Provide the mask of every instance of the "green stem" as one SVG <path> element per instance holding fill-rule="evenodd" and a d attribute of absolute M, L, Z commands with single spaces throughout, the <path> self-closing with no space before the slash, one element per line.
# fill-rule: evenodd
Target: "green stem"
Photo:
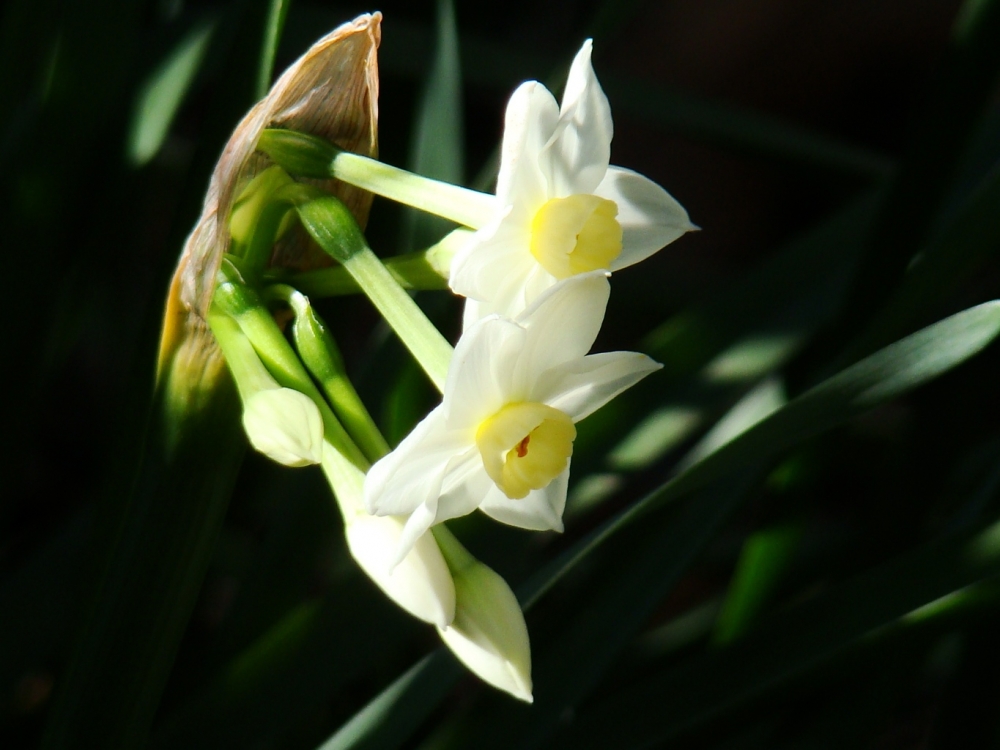
<path fill-rule="evenodd" d="M 303 272 L 291 275 L 275 270 L 265 276 L 266 280 L 284 282 L 312 298 L 323 298 L 361 293 L 361 289 L 347 270 L 343 266 L 339 266 Z M 448 288 L 447 278 L 438 271 L 427 258 L 425 252 L 417 252 L 386 259 L 384 263 L 387 269 L 394 278 L 404 289 L 415 290 L 442 290 Z"/>
<path fill-rule="evenodd" d="M 431 527 L 431 531 L 440 549 L 453 576 L 457 576 L 462 572 L 470 568 L 478 562 L 450 531 L 444 523 L 440 523 Z"/>
<path fill-rule="evenodd" d="M 322 178 L 333 177 L 349 184 L 412 207 L 437 215 L 473 229 L 480 229 L 496 217 L 498 206 L 495 196 L 431 179 L 388 165 L 367 157 L 344 151 L 321 139 L 294 131 L 275 129 L 269 129 L 262 132 L 257 148 L 291 173 L 307 177 Z"/>
<path fill-rule="evenodd" d="M 292 331 L 296 346 L 304 363 L 325 393 L 342 424 L 369 461 L 373 462 L 390 452 L 390 447 L 382 435 L 347 375 L 341 354 L 332 335 L 312 307 L 307 297 L 292 287 L 282 284 L 275 284 L 264 290 L 269 299 L 279 299 L 291 307 L 295 315 Z"/>
<path fill-rule="evenodd" d="M 323 416 L 325 438 L 329 442 L 355 465 L 366 466 L 367 462 L 359 449 L 345 430 L 297 357 L 272 316 L 253 290 L 243 285 L 233 265 L 224 261 L 220 270 L 220 278 L 213 300 L 213 308 L 233 318 L 250 341 L 257 354 L 280 385 L 297 390 L 313 399 Z"/>
<path fill-rule="evenodd" d="M 208 323 L 221 349 L 239 392 L 241 399 L 245 402 L 249 396 L 261 390 L 278 387 L 276 382 L 260 359 L 248 338 L 244 335 L 235 320 L 225 314 L 210 314 Z"/>
<path fill-rule="evenodd" d="M 476 229 L 482 228 L 496 216 L 498 205 L 494 196 L 417 175 L 363 156 L 347 152 L 342 152 L 336 156 L 331 165 L 331 175 L 347 183 L 423 211 L 454 221 L 459 224 Z"/>
<path fill-rule="evenodd" d="M 299 217 L 305 228 L 324 250 L 343 265 L 416 359 L 439 391 L 443 391 L 453 349 L 408 294 L 370 249 L 364 237 L 347 208 L 333 196 L 325 196 L 298 206 Z"/>

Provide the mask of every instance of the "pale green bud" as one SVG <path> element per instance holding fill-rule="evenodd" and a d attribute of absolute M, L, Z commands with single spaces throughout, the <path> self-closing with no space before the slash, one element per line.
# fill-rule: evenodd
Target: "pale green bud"
<path fill-rule="evenodd" d="M 290 467 L 298 467 L 321 462 L 324 431 L 322 417 L 315 403 L 308 396 L 289 388 L 276 387 L 254 392 L 245 399 L 244 405 L 243 424 L 250 442 L 255 449 L 277 462 Z"/>

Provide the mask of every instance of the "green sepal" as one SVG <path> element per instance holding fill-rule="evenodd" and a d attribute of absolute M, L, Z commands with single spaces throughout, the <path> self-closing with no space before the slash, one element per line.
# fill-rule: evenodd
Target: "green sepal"
<path fill-rule="evenodd" d="M 317 179 L 327 179 L 331 176 L 332 162 L 342 150 L 322 138 L 292 130 L 278 129 L 264 129 L 258 141 L 257 150 L 266 154 L 278 165 L 291 174 L 303 177 Z"/>

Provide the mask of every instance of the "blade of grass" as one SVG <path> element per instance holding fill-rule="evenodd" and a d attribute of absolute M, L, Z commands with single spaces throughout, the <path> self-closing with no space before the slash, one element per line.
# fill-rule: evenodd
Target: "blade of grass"
<path fill-rule="evenodd" d="M 269 0 L 267 8 L 266 17 L 260 51 L 255 94 L 254 98 L 258 100 L 264 97 L 270 88 L 274 70 L 274 65 L 281 37 L 291 0 Z"/>
<path fill-rule="evenodd" d="M 923 250 L 886 303 L 837 360 L 842 363 L 852 362 L 908 331 L 915 324 L 925 322 L 928 313 L 934 311 L 946 295 L 996 254 L 1000 241 L 1000 163 L 996 163 L 968 195 L 943 228 Z"/>
<path fill-rule="evenodd" d="M 400 746 L 441 701 L 461 672 L 460 666 L 441 649 L 427 656 L 396 680 L 338 730 L 332 737 L 321 745 L 317 750 L 376 750 Z"/>
<path fill-rule="evenodd" d="M 771 595 L 781 576 L 787 568 L 801 537 L 801 530 L 795 526 L 785 525 L 759 531 L 748 538 L 744 545 L 712 637 L 717 644 L 725 644 L 734 640 L 750 627 L 758 612 Z"/>
<path fill-rule="evenodd" d="M 410 169 L 413 173 L 459 185 L 464 184 L 464 139 L 461 67 L 459 57 L 459 42 L 454 5 L 451 0 L 438 0 L 436 7 L 436 37 L 434 58 L 419 103 L 412 134 Z M 425 213 L 410 210 L 405 213 L 403 236 L 400 246 L 404 252 L 413 248 L 432 244 L 449 231 L 453 224 Z"/>

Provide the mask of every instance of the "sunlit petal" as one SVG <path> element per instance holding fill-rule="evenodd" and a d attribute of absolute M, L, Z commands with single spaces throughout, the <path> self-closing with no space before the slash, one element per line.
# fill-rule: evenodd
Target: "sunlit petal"
<path fill-rule="evenodd" d="M 610 162 L 610 146 L 613 134 L 612 117 L 608 100 L 597 79 L 591 63 L 592 42 L 588 39 L 574 58 L 568 77 L 559 114 L 559 121 L 553 136 L 541 155 L 542 168 L 549 180 L 549 197 L 563 197 L 577 193 L 593 193 L 604 176 Z"/>
<path fill-rule="evenodd" d="M 497 183 L 497 196 L 501 205 L 508 205 L 516 201 L 538 206 L 546 199 L 547 180 L 540 167 L 539 154 L 552 137 L 559 122 L 559 106 L 550 92 L 538 82 L 530 81 L 524 83 L 516 89 L 508 104 L 505 117 L 505 125 L 501 156 L 501 163 Z"/>
<path fill-rule="evenodd" d="M 531 491 L 525 498 L 514 500 L 507 497 L 497 487 L 493 486 L 480 506 L 482 511 L 496 520 L 509 525 L 527 529 L 545 531 L 550 530 L 563 532 L 562 514 L 565 507 L 569 473 L 569 464 L 566 469 L 545 488 Z"/>
<path fill-rule="evenodd" d="M 632 352 L 612 352 L 591 355 L 565 364 L 550 372 L 546 385 L 552 391 L 538 394 L 548 404 L 566 413 L 575 421 L 584 419 L 620 393 L 629 388 L 663 366 L 643 354 Z"/>
<path fill-rule="evenodd" d="M 604 179 L 594 193 L 618 204 L 618 220 L 623 229 L 622 251 L 618 258 L 611 263 L 611 271 L 623 268 L 643 260 L 684 234 L 697 228 L 690 220 L 686 211 L 667 191 L 651 180 L 633 171 L 618 167 L 610 167 Z"/>

